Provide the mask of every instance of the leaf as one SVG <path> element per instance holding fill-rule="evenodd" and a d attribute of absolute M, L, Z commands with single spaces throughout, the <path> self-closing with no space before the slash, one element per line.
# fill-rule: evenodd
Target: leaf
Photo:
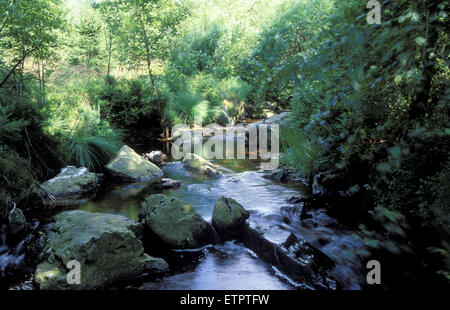
<path fill-rule="evenodd" d="M 425 45 L 426 41 L 426 39 L 420 36 L 418 37 L 416 37 L 415 41 L 417 45 L 421 46 Z"/>

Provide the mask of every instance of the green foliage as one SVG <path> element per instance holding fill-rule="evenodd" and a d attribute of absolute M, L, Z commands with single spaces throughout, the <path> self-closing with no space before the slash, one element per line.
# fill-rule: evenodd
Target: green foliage
<path fill-rule="evenodd" d="M 166 106 L 165 114 L 165 118 L 170 120 L 171 125 L 178 124 L 193 124 L 194 119 L 195 115 L 194 112 L 194 108 L 201 103 L 203 98 L 199 95 L 193 94 L 187 91 L 178 92 L 170 98 Z"/>
<path fill-rule="evenodd" d="M 102 45 L 100 45 L 101 40 L 102 28 L 101 20 L 98 13 L 86 4 L 82 9 L 79 23 L 75 25 L 73 32 L 75 35 L 71 37 L 70 56 L 70 63 L 74 65 L 80 65 L 84 66 L 88 69 L 98 70 L 102 59 Z"/>
<path fill-rule="evenodd" d="M 151 85 L 147 78 L 126 79 L 122 79 L 118 81 L 112 77 L 108 77 L 105 81 L 99 80 L 92 83 L 87 86 L 87 90 L 92 105 L 98 108 L 101 112 L 102 117 L 121 127 L 129 127 L 137 124 L 140 119 L 147 117 L 149 118 L 150 114 L 157 109 L 157 102 Z"/>
<path fill-rule="evenodd" d="M 78 2 L 68 15 L 61 0 L 0 0 L 0 193 L 2 212 L 14 203 L 26 204 L 29 194 L 38 192 L 38 183 L 51 176 L 63 165 L 69 163 L 99 171 L 122 144 L 123 132 L 113 127 L 132 129 L 149 122 L 168 127 L 178 123 L 192 125 L 196 116 L 205 124 L 215 122 L 223 124 L 261 116 L 268 110 L 277 112 L 289 109 L 292 113 L 288 126 L 282 129 L 283 161 L 311 183 L 315 174 L 329 170 L 338 179 L 328 191 L 331 208 L 338 214 L 346 204 L 356 205 L 365 218 L 355 218 L 354 227 L 361 224 L 358 235 L 372 250 L 391 255 L 418 254 L 435 273 L 448 277 L 448 245 L 449 229 L 449 160 L 450 146 L 448 32 L 448 1 L 383 1 L 382 25 L 369 25 L 366 20 L 366 2 L 358 0 L 263 0 L 257 1 L 223 0 L 94 1 Z M 360 189 L 355 197 L 346 194 L 356 188 Z"/>
<path fill-rule="evenodd" d="M 297 131 L 292 129 L 287 128 L 282 130 L 281 135 L 282 140 L 281 140 L 283 152 L 282 163 L 285 163 L 296 170 L 301 175 L 306 177 L 311 180 L 314 175 L 318 172 L 318 160 L 321 149 L 319 144 L 315 140 L 308 137 L 306 133 Z"/>
<path fill-rule="evenodd" d="M 71 135 L 65 138 L 66 140 L 62 145 L 62 147 L 68 150 L 69 161 L 79 167 L 86 167 L 92 171 L 100 171 L 115 154 L 123 144 L 121 141 L 122 137 L 120 131 L 111 129 L 112 128 L 97 128 L 95 133 L 84 128 L 79 129 Z"/>

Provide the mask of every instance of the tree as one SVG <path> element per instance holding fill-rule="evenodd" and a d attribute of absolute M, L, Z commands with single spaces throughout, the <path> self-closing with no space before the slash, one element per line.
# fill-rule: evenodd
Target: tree
<path fill-rule="evenodd" d="M 159 96 L 155 83 L 152 70 L 152 60 L 156 57 L 161 57 L 165 54 L 163 46 L 165 42 L 164 41 L 176 32 L 177 26 L 185 15 L 184 7 L 179 2 L 171 0 L 135 0 L 127 2 L 128 16 L 128 20 L 123 26 L 121 40 L 122 45 L 127 52 L 131 54 L 131 59 L 137 63 L 144 62 L 147 64 L 148 77 L 152 85 L 155 96 Z"/>
<path fill-rule="evenodd" d="M 26 0 L 12 0 L 8 2 L 2 2 L 0 16 L 3 20 L 0 30 L 1 35 L 0 40 L 0 50 L 7 65 L 6 72 L 0 79 L 0 88 L 2 88 L 8 80 L 24 62 L 26 58 L 33 56 L 33 57 L 46 58 L 53 52 L 59 41 L 58 34 L 64 27 L 65 23 L 61 0 L 39 0 L 31 2 Z"/>
<path fill-rule="evenodd" d="M 120 1 L 109 0 L 111 1 L 94 2 L 93 5 L 94 8 L 99 10 L 103 20 L 106 26 L 105 29 L 105 41 L 106 49 L 108 54 L 107 59 L 107 76 L 110 76 L 111 69 L 111 65 L 112 57 L 114 49 L 113 45 L 119 34 L 119 30 L 123 16 L 121 14 L 123 10 Z"/>

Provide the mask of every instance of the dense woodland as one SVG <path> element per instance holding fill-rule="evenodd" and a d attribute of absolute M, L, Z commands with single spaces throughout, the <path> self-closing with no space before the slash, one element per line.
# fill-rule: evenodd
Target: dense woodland
<path fill-rule="evenodd" d="M 355 230 L 355 238 L 359 238 L 375 253 L 388 259 L 386 286 L 392 288 L 422 285 L 445 286 L 450 279 L 450 185 L 449 42 L 448 1 L 428 0 L 382 0 L 381 24 L 368 24 L 366 2 L 361 0 L 127 0 L 74 1 L 52 0 L 0 0 L 0 221 L 5 221 L 9 210 L 16 206 L 25 212 L 39 201 L 42 194 L 39 184 L 69 164 L 99 172 L 125 142 L 153 137 L 168 138 L 171 126 L 181 123 L 192 125 L 195 116 L 200 116 L 204 123 L 237 123 L 247 119 L 261 119 L 271 112 L 292 111 L 291 121 L 281 129 L 282 163 L 293 170 L 294 174 L 312 183 L 315 175 L 325 175 L 325 194 L 312 203 L 325 205 L 336 218 Z"/>

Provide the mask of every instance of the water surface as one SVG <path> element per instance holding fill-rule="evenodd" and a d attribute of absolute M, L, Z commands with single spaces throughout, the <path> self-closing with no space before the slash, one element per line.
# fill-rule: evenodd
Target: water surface
<path fill-rule="evenodd" d="M 304 224 L 299 221 L 298 207 L 285 202 L 289 197 L 302 195 L 302 187 L 289 187 L 264 178 L 264 172 L 259 170 L 259 162 L 245 160 L 223 160 L 214 162 L 222 167 L 222 178 L 209 178 L 184 168 L 180 162 L 170 162 L 163 168 L 165 176 L 180 181 L 183 185 L 177 190 L 161 190 L 149 183 L 141 183 L 122 185 L 105 183 L 95 199 L 81 205 L 79 209 L 92 212 L 119 214 L 136 220 L 140 211 L 140 204 L 148 195 L 159 193 L 178 198 L 192 205 L 197 212 L 207 220 L 210 220 L 215 202 L 220 196 L 232 197 L 250 211 L 250 225 L 263 233 L 265 237 L 274 242 L 283 242 L 291 232 L 308 241 L 321 250 L 336 262 L 335 275 L 345 288 L 358 289 L 365 278 L 361 272 L 362 266 L 355 252 L 363 246 L 351 238 L 351 232 L 346 230 L 323 212 L 319 211 Z M 145 289 L 292 289 L 302 284 L 292 282 L 271 267 L 261 261 L 240 244 L 227 244 L 203 250 L 191 260 L 198 262 L 170 275 L 143 285 Z"/>

